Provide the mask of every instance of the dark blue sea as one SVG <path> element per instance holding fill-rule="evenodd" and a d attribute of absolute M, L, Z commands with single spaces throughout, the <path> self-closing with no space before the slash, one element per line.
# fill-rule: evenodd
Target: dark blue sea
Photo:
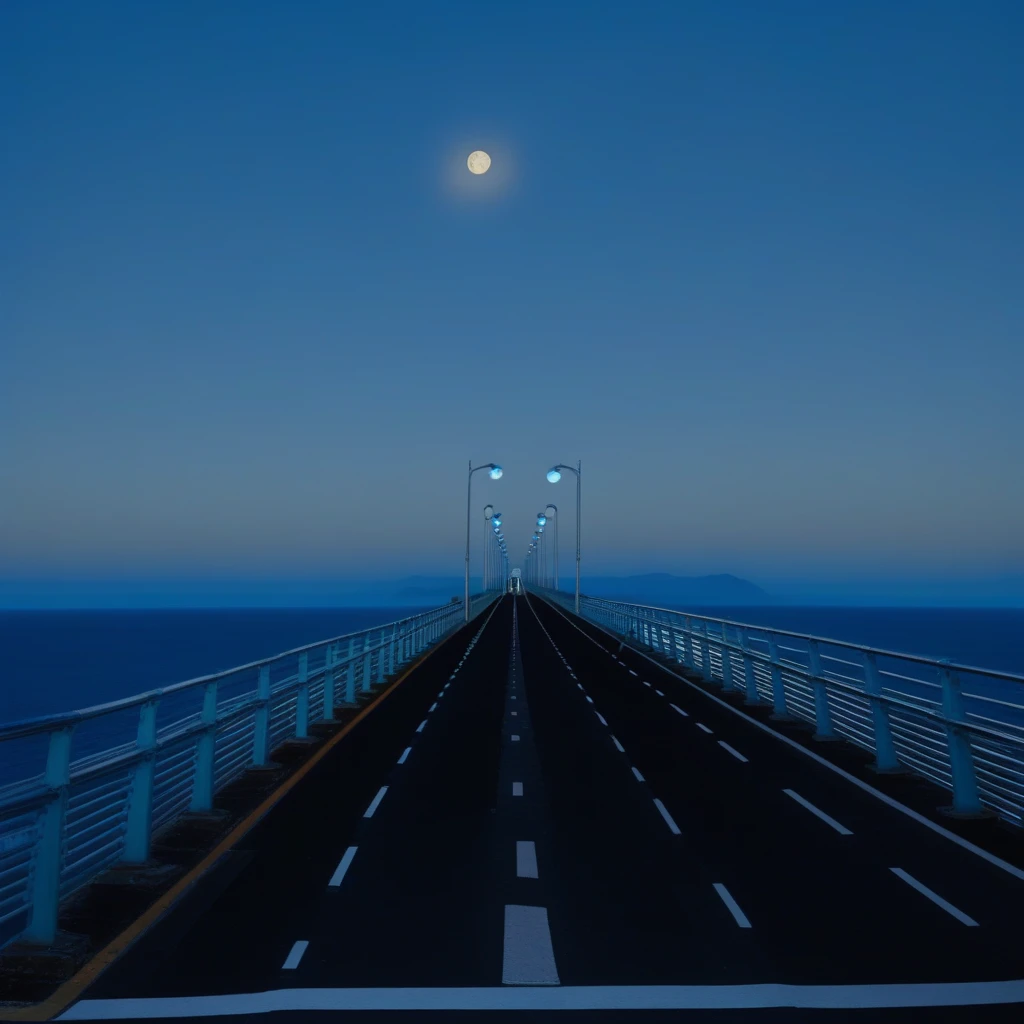
<path fill-rule="evenodd" d="M 300 646 L 405 617 L 417 608 L 347 608 L 341 609 L 94 611 L 0 611 L 0 723 L 91 706 L 244 664 Z M 1024 609 L 803 608 L 773 607 L 684 609 L 713 617 L 838 639 L 894 651 L 948 658 L 952 661 L 1024 675 Z M 16 756 L 0 743 L 0 783 L 11 781 L 14 772 L 41 770 L 42 750 Z"/>

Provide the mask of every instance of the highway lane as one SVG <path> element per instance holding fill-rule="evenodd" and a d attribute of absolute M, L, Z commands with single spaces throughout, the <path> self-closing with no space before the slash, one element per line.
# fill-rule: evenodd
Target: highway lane
<path fill-rule="evenodd" d="M 182 902 L 89 988 L 89 999 L 251 992 L 295 982 L 296 969 L 283 967 L 297 942 L 307 941 L 298 966 L 322 964 L 325 941 L 333 951 L 340 936 L 347 949 L 334 960 L 341 977 L 349 977 L 347 964 L 360 965 L 369 971 L 403 941 L 408 922 L 386 935 L 363 919 L 349 926 L 333 916 L 340 891 L 329 884 L 347 850 L 379 827 L 388 840 L 375 843 L 374 857 L 353 857 L 346 893 L 358 891 L 362 874 L 376 861 L 381 870 L 370 899 L 382 922 L 390 911 L 415 919 L 415 909 L 431 910 L 430 899 L 451 878 L 430 874 L 442 849 L 436 845 L 458 813 L 485 815 L 492 792 L 500 737 L 497 728 L 478 728 L 477 715 L 486 714 L 488 697 L 500 707 L 508 661 L 511 603 L 508 599 L 439 648 L 353 730 Z M 464 738 L 463 746 L 447 751 L 434 740 L 455 723 Z M 427 947 L 435 949 L 444 930 L 442 917 L 427 938 Z M 410 844 L 411 835 L 424 839 L 432 820 L 437 822 L 433 841 Z M 392 805 L 401 803 L 408 825 L 397 825 Z M 390 787 L 369 819 L 364 817 L 384 786 Z M 410 974 L 415 975 L 419 954 L 408 957 Z M 466 857 L 466 871 L 486 860 Z"/>
<path fill-rule="evenodd" d="M 730 913 L 738 909 L 752 926 L 746 931 L 771 967 L 772 980 L 807 984 L 1005 979 L 1022 975 L 1019 923 L 1024 906 L 1024 883 L 887 806 L 636 654 L 617 652 L 617 643 L 594 627 L 586 627 L 593 642 L 556 610 L 534 599 L 530 602 L 563 656 L 628 755 L 662 801 L 686 848 L 731 896 Z M 737 957 L 738 976 L 760 981 L 764 964 Z"/>
<path fill-rule="evenodd" d="M 595 627 L 580 628 L 538 599 L 508 598 L 433 654 L 249 835 L 243 846 L 93 985 L 67 1019 L 188 1019 L 199 1012 L 234 1021 L 276 1009 L 272 1020 L 315 1021 L 327 1010 L 353 1020 L 443 1020 L 464 1009 L 466 1019 L 549 1020 L 554 1016 L 613 1024 L 640 1019 L 711 1021 L 988 1021 L 1013 1019 L 1019 1007 L 891 1009 L 900 999 L 941 1001 L 944 995 L 877 988 L 877 984 L 1024 978 L 1011 921 L 1019 920 L 1021 883 L 898 814 L 634 653 L 623 652 Z M 829 985 L 820 994 L 751 988 L 776 983 Z M 808 1000 L 824 1009 L 773 1009 L 779 1002 Z"/>

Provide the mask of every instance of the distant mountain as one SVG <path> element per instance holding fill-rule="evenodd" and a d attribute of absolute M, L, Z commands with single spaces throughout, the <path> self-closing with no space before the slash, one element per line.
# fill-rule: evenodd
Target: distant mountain
<path fill-rule="evenodd" d="M 620 577 L 592 577 L 581 581 L 581 589 L 589 595 L 646 604 L 669 606 L 687 605 L 691 606 L 722 605 L 744 606 L 771 603 L 773 599 L 767 592 L 750 581 L 728 574 L 721 574 L 693 577 L 676 576 L 666 573 L 649 574 Z"/>

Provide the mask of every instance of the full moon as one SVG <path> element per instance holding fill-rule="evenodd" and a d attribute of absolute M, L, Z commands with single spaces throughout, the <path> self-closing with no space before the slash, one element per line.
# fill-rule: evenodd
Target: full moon
<path fill-rule="evenodd" d="M 480 175 L 487 172 L 491 164 L 491 158 L 485 151 L 474 151 L 469 156 L 467 162 L 468 169 L 474 174 Z"/>

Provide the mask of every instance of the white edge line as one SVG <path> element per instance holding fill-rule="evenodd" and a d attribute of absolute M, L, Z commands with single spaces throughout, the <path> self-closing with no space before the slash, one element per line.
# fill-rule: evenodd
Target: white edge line
<path fill-rule="evenodd" d="M 889 869 L 909 885 L 962 923 L 968 926 L 976 927 L 978 923 L 923 884 L 902 869 L 894 867 Z"/>
<path fill-rule="evenodd" d="M 653 665 L 738 717 L 836 774 L 891 808 L 900 812 L 932 831 L 1016 878 L 1024 881 L 1024 870 L 981 848 L 910 808 L 827 760 L 822 756 L 746 714 L 726 701 L 708 692 L 704 688 L 663 666 L 642 651 L 630 648 Z M 549 605 L 573 627 L 598 647 L 603 646 L 574 623 L 556 605 Z M 588 620 L 589 625 L 610 637 L 610 633 L 601 626 Z"/>
<path fill-rule="evenodd" d="M 399 764 L 403 764 L 406 760 L 411 751 L 411 747 L 407 747 L 403 752 L 397 762 Z"/>
<path fill-rule="evenodd" d="M 332 887 L 336 887 L 340 885 L 357 851 L 357 846 L 352 846 L 347 849 L 330 880 L 328 885 Z"/>
<path fill-rule="evenodd" d="M 639 782 L 646 782 L 643 776 L 637 768 L 634 765 L 632 768 L 632 772 Z"/>
<path fill-rule="evenodd" d="M 843 985 L 802 985 L 778 984 L 626 986 L 559 986 L 556 974 L 547 985 L 516 984 L 491 988 L 293 988 L 228 995 L 80 1000 L 61 1015 L 58 1020 L 125 1020 L 260 1014 L 293 1010 L 395 1011 L 420 1010 L 642 1010 L 795 1008 L 816 1009 L 874 1009 L 1012 1004 L 1024 1001 L 1024 980 Z"/>

